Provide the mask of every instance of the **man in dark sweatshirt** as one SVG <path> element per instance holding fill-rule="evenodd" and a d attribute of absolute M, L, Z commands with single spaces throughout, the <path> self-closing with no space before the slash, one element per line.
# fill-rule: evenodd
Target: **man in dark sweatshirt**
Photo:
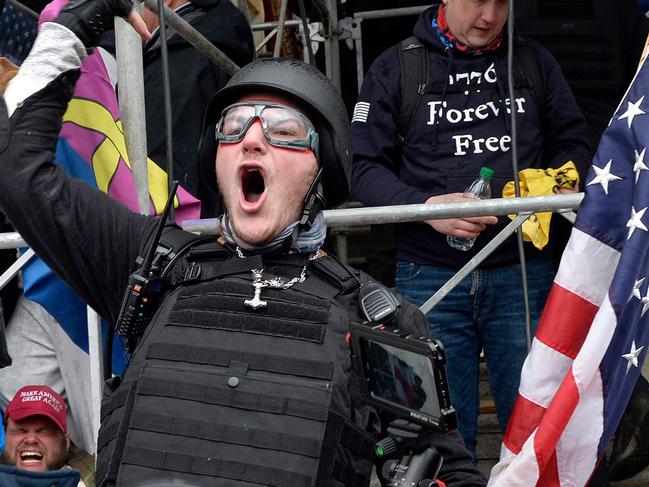
<path fill-rule="evenodd" d="M 518 40 L 514 50 L 516 63 L 523 68 L 515 79 L 513 101 L 509 99 L 507 83 L 507 41 L 503 33 L 508 13 L 508 0 L 444 0 L 442 5 L 424 11 L 416 24 L 410 48 L 424 49 L 429 63 L 429 79 L 405 134 L 400 119 L 402 98 L 400 58 L 408 48 L 402 45 L 389 49 L 374 62 L 365 79 L 352 121 L 353 152 L 352 195 L 367 205 L 391 205 L 463 201 L 465 188 L 477 177 L 482 165 L 496 171 L 491 183 L 493 196 L 499 198 L 506 182 L 512 180 L 510 110 L 516 109 L 518 132 L 518 168 L 557 168 L 572 160 L 584 180 L 589 161 L 586 125 L 557 63 L 547 51 L 532 41 Z M 480 351 L 484 350 L 489 370 L 489 378 L 501 428 L 505 428 L 515 399 L 526 350 L 526 336 L 522 287 L 515 238 L 509 238 L 427 315 L 432 332 L 443 341 L 447 355 L 450 386 L 463 437 L 475 457 L 477 419 L 479 412 L 478 378 Z M 396 288 L 409 300 L 420 306 L 464 265 L 509 221 L 505 216 L 434 220 L 400 225 L 397 230 L 398 253 Z M 550 257 L 526 244 L 532 334 L 536 326 L 555 273 Z M 479 237 L 470 251 L 458 251 L 447 244 L 447 236 Z M 415 74 L 409 82 L 419 83 Z"/>

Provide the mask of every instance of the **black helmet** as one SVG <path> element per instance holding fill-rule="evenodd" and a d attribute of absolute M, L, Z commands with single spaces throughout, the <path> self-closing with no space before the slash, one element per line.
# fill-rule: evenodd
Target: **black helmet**
<path fill-rule="evenodd" d="M 206 111 L 200 145 L 202 178 L 205 184 L 213 190 L 217 190 L 215 168 L 216 145 L 214 131 L 222 110 L 248 93 L 255 92 L 268 92 L 278 94 L 294 102 L 310 119 L 319 135 L 319 163 L 322 173 L 322 182 L 324 197 L 328 206 L 337 206 L 345 202 L 349 195 L 348 176 L 351 164 L 351 147 L 349 135 L 349 120 L 342 99 L 329 79 L 317 69 L 301 61 L 283 58 L 264 58 L 250 63 L 235 73 L 227 85 L 213 96 Z"/>

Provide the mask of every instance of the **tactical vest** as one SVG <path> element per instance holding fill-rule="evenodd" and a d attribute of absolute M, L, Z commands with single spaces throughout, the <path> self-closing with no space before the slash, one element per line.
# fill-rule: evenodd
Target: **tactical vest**
<path fill-rule="evenodd" d="M 300 275 L 306 257 L 287 255 L 274 259 L 251 256 L 240 260 L 213 240 L 197 244 L 166 273 L 172 284 L 136 349 L 119 386 L 108 387 L 103 399 L 98 444 L 97 480 L 100 486 L 137 486 L 163 480 L 179 479 L 191 486 L 230 487 L 262 485 L 280 487 L 339 486 L 368 486 L 375 438 L 367 433 L 371 411 L 361 404 L 358 384 L 351 370 L 351 356 L 345 340 L 350 320 L 357 318 L 356 303 L 359 280 L 355 272 L 328 256 L 309 262 L 307 280 L 288 289 L 263 288 L 260 298 L 267 306 L 254 309 L 243 303 L 253 297 L 251 270 L 264 268 L 264 279 L 279 275 L 285 280 Z"/>

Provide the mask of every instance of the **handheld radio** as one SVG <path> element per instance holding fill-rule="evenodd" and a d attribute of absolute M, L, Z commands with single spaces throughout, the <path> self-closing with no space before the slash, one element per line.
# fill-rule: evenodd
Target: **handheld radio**
<path fill-rule="evenodd" d="M 178 185 L 178 181 L 174 181 L 170 194 L 160 218 L 153 238 L 145 253 L 141 267 L 131 274 L 115 328 L 119 335 L 125 337 L 126 343 L 126 350 L 130 353 L 134 351 L 138 340 L 143 334 L 157 308 L 158 301 L 162 293 L 162 282 L 152 273 L 152 264 L 162 232 L 172 206 Z"/>

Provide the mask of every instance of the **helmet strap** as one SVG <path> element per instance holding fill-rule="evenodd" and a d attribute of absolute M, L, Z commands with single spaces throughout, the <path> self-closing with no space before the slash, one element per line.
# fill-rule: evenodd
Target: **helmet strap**
<path fill-rule="evenodd" d="M 300 233 L 304 230 L 310 229 L 318 214 L 325 207 L 325 199 L 323 193 L 323 189 L 321 181 L 322 173 L 322 169 L 320 166 L 318 171 L 311 184 L 306 194 L 302 210 L 302 214 L 299 223 L 294 227 L 291 238 L 291 248 L 294 248 Z"/>

